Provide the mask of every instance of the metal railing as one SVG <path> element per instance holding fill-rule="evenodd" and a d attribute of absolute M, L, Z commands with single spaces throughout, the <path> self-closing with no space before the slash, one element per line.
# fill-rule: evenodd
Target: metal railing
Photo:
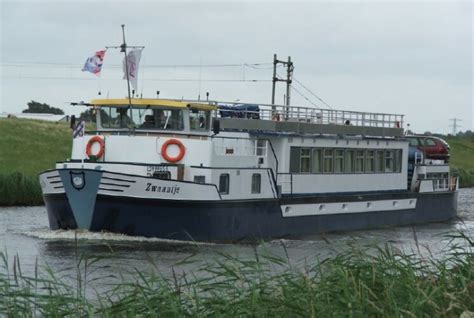
<path fill-rule="evenodd" d="M 306 107 L 263 104 L 247 104 L 231 102 L 211 102 L 214 104 L 226 108 L 217 110 L 217 117 L 226 118 L 238 118 L 255 119 L 279 121 L 300 122 L 322 124 L 350 125 L 359 126 L 394 128 L 403 128 L 404 115 L 396 114 L 378 113 L 338 110 Z"/>

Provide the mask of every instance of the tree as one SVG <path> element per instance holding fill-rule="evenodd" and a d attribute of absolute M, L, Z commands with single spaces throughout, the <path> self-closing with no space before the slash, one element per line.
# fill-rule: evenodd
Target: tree
<path fill-rule="evenodd" d="M 81 113 L 79 117 L 79 120 L 87 122 L 91 122 L 96 123 L 96 109 L 91 108 Z M 107 124 L 109 121 L 109 117 L 107 113 L 102 109 L 100 109 L 101 119 L 102 124 Z"/>
<path fill-rule="evenodd" d="M 23 110 L 22 113 L 46 113 L 53 114 L 64 115 L 64 111 L 63 110 L 58 108 L 52 107 L 45 103 L 40 103 L 32 100 L 32 101 L 27 104 L 28 105 L 28 109 Z"/>

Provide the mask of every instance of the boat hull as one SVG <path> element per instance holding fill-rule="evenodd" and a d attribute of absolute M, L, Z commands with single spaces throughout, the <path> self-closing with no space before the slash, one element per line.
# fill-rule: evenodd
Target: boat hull
<path fill-rule="evenodd" d="M 456 217 L 457 192 L 416 194 L 412 193 L 341 195 L 322 196 L 288 197 L 280 199 L 225 201 L 179 201 L 116 196 L 97 194 L 89 231 L 105 231 L 140 236 L 182 240 L 211 241 L 233 241 L 288 237 L 295 237 L 320 233 L 357 230 L 391 226 L 398 226 L 445 221 Z M 416 207 L 408 209 L 363 212 L 359 213 L 337 213 L 333 214 L 284 217 L 281 206 L 291 204 L 295 206 L 302 204 L 318 204 L 318 202 L 353 202 L 357 200 L 361 202 L 375 202 L 388 199 L 393 200 L 403 200 L 408 198 L 416 201 Z M 74 229 L 78 227 L 65 193 L 44 194 L 51 229 Z"/>

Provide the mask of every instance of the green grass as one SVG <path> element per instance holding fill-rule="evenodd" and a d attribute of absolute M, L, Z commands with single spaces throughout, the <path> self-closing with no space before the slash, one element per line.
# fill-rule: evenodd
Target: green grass
<path fill-rule="evenodd" d="M 461 138 L 452 137 L 446 139 L 450 146 L 451 156 L 450 165 L 452 169 L 453 174 L 460 176 L 460 187 L 474 187 L 474 141 L 466 138 L 461 139 Z"/>
<path fill-rule="evenodd" d="M 449 138 L 445 140 L 449 143 L 451 151 L 451 160 L 450 164 L 455 167 L 467 170 L 471 170 L 474 171 L 474 141 L 467 139 L 453 138 Z"/>
<path fill-rule="evenodd" d="M 222 253 L 218 259 L 207 260 L 197 265 L 194 271 L 180 274 L 173 270 L 171 279 L 159 274 L 159 269 L 151 262 L 149 272 L 135 270 L 124 277 L 118 273 L 96 277 L 90 274 L 103 266 L 100 259 L 81 257 L 74 267 L 77 271 L 74 281 L 60 279 L 61 274 L 48 268 L 42 269 L 36 266 L 33 277 L 22 274 L 18 257 L 14 257 L 13 264 L 9 264 L 6 256 L 0 254 L 0 315 L 16 317 L 41 316 L 51 317 L 74 316 L 127 317 L 286 317 L 460 317 L 474 311 L 474 259 L 472 239 L 460 234 L 469 244 L 463 248 L 452 243 L 445 259 L 438 259 L 403 253 L 387 244 L 384 248 L 354 248 L 337 256 L 321 260 L 306 260 L 304 268 L 295 268 L 290 260 L 262 253 L 256 253 L 254 258 L 240 258 Z M 95 290 L 95 286 L 102 286 L 101 290 Z"/>
<path fill-rule="evenodd" d="M 66 122 L 49 122 L 36 120 L 14 119 L 0 119 L 0 206 L 23 205 L 41 205 L 43 202 L 38 178 L 38 174 L 43 171 L 54 167 L 56 161 L 60 161 L 70 157 L 72 143 L 71 130 Z"/>
<path fill-rule="evenodd" d="M 35 176 L 42 171 L 53 168 L 56 161 L 61 161 L 70 157 L 71 153 L 72 139 L 72 133 L 67 123 L 63 122 L 49 122 L 37 120 L 13 119 L 0 119 L 0 174 L 10 174 L 14 172 L 20 172 L 28 176 Z"/>

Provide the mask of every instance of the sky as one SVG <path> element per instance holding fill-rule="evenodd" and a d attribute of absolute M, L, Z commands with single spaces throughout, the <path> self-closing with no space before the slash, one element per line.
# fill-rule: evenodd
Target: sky
<path fill-rule="evenodd" d="M 212 100 L 270 103 L 273 53 L 285 61 L 290 55 L 295 67 L 291 95 L 291 105 L 359 111 L 404 114 L 406 122 L 414 132 L 448 133 L 452 131 L 452 118 L 458 119 L 458 130 L 474 130 L 473 91 L 473 5 L 471 1 L 318 1 L 306 2 L 264 1 L 216 2 L 194 1 L 10 1 L 0 0 L 1 24 L 0 112 L 20 113 L 31 99 L 63 109 L 66 114 L 79 114 L 85 108 L 69 106 L 69 102 L 88 101 L 92 99 L 126 97 L 127 91 L 121 68 L 123 56 L 119 50 L 108 48 L 100 77 L 81 71 L 86 58 L 106 46 L 119 46 L 122 42 L 121 24 L 125 24 L 126 43 L 144 47 L 139 71 L 137 95 L 154 98 L 160 90 L 160 98 L 204 99 L 208 91 Z M 276 103 L 283 104 L 286 84 L 277 82 Z M 276 70 L 279 76 L 284 77 L 287 70 L 282 65 Z"/>

